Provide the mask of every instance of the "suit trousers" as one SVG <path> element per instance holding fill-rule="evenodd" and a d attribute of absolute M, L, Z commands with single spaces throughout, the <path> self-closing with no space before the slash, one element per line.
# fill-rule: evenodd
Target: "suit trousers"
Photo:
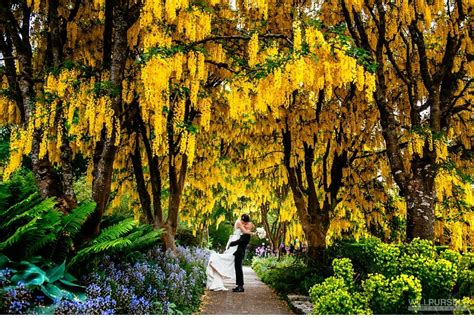
<path fill-rule="evenodd" d="M 242 264 L 244 256 L 245 255 L 239 255 L 239 254 L 235 256 L 235 265 L 236 281 L 236 285 L 238 286 L 242 286 L 244 285 L 243 272 Z"/>

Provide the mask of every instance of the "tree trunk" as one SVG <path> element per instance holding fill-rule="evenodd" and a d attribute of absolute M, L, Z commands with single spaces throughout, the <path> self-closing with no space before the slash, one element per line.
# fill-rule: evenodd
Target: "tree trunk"
<path fill-rule="evenodd" d="M 407 205 L 407 240 L 410 241 L 417 237 L 433 241 L 434 239 L 435 207 L 435 194 L 434 181 L 437 171 L 435 162 L 430 163 L 429 158 L 420 158 L 416 157 L 412 162 L 413 177 L 408 181 L 408 192 L 406 197 Z"/>
<path fill-rule="evenodd" d="M 114 160 L 117 148 L 114 144 L 116 139 L 115 135 L 120 133 L 120 131 L 115 131 L 115 120 L 120 120 L 114 117 L 111 138 L 107 137 L 103 130 L 102 141 L 97 143 L 94 158 L 94 168 L 93 175 L 92 196 L 97 205 L 95 210 L 83 226 L 82 237 L 86 239 L 94 236 L 98 234 L 100 230 L 100 223 L 108 202 L 110 194 Z M 112 49 L 111 51 L 110 80 L 111 84 L 121 92 L 124 75 L 124 70 L 128 55 L 127 32 L 128 28 L 128 24 L 126 20 L 128 1 L 119 1 L 113 5 L 113 11 L 105 9 L 111 16 L 107 16 L 106 19 L 113 19 Z M 117 115 L 121 110 L 122 102 L 121 93 L 113 97 L 111 107 Z M 108 1 L 107 4 L 112 5 Z"/>
<path fill-rule="evenodd" d="M 176 251 L 176 243 L 175 239 L 176 231 L 176 226 L 174 226 L 168 223 L 165 223 L 160 226 L 166 232 L 164 232 L 162 237 L 165 248 L 174 251 Z"/>
<path fill-rule="evenodd" d="M 93 199 L 96 203 L 96 208 L 93 214 L 88 219 L 83 226 L 81 235 L 83 240 L 87 240 L 97 235 L 100 230 L 100 224 L 108 202 L 110 194 L 113 169 L 113 165 L 115 157 L 116 148 L 114 145 L 114 133 L 111 138 L 107 138 L 104 143 L 99 159 L 95 165 L 93 173 L 92 196 Z"/>
<path fill-rule="evenodd" d="M 22 7 L 23 13 L 23 20 L 20 24 L 10 10 L 7 3 L 0 12 L 7 25 L 1 35 L 0 46 L 3 56 L 12 57 L 12 49 L 14 46 L 20 71 L 17 76 L 13 59 L 7 59 L 5 63 L 9 84 L 13 91 L 14 98 L 17 103 L 21 113 L 22 123 L 26 126 L 32 118 L 35 100 L 34 73 L 33 75 L 32 58 L 33 54 L 29 36 L 30 28 L 30 10 L 26 5 Z M 60 209 L 67 213 L 76 206 L 76 199 L 73 188 L 72 159 L 72 152 L 67 141 L 67 136 L 63 136 L 63 142 L 61 149 L 62 174 L 61 175 L 54 169 L 47 156 L 39 159 L 39 151 L 42 135 L 42 129 L 35 129 L 33 135 L 31 156 L 33 173 L 42 198 L 54 197 L 58 199 Z M 48 26 L 50 30 L 48 37 L 48 45 L 46 51 L 46 67 L 59 67 L 62 60 L 61 23 L 57 13 L 57 3 L 53 1 L 50 5 L 48 13 Z"/>
<path fill-rule="evenodd" d="M 46 156 L 40 159 L 39 156 L 39 151 L 41 140 L 41 130 L 36 130 L 33 135 L 31 158 L 32 162 L 32 169 L 40 194 L 43 199 L 50 197 L 54 197 L 58 198 L 62 196 L 63 191 L 61 181 L 59 175 L 55 172 Z"/>
<path fill-rule="evenodd" d="M 324 203 L 323 209 L 320 208 L 316 192 L 313 176 L 312 165 L 314 158 L 314 149 L 305 144 L 305 158 L 304 167 L 307 179 L 308 189 L 304 188 L 302 180 L 302 171 L 300 163 L 293 168 L 290 163 L 291 151 L 291 133 L 286 125 L 286 131 L 283 131 L 284 163 L 288 173 L 288 180 L 293 196 L 298 217 L 303 229 L 308 245 L 308 252 L 311 257 L 320 261 L 324 261 L 324 257 L 326 246 L 326 237 L 329 226 L 329 210 L 334 207 L 333 203 L 328 201 Z M 340 180 L 333 179 L 329 188 L 333 190 L 329 193 L 337 195 L 340 185 Z M 338 187 L 331 187 L 334 182 L 339 182 Z M 343 169 L 342 165 L 337 168 Z M 331 167 L 331 169 L 331 175 L 333 172 Z"/>
<path fill-rule="evenodd" d="M 153 215 L 151 211 L 151 201 L 150 196 L 147 189 L 144 177 L 140 153 L 139 148 L 140 147 L 139 142 L 138 133 L 137 135 L 134 153 L 131 155 L 131 159 L 135 177 L 135 181 L 137 186 L 137 189 L 139 196 L 140 203 L 145 213 L 147 220 L 148 224 L 154 224 L 154 220 Z"/>
<path fill-rule="evenodd" d="M 319 261 L 324 262 L 325 258 L 326 242 L 326 237 L 329 226 L 329 222 L 321 220 L 314 224 L 302 224 L 305 234 L 306 239 L 308 243 L 308 253 L 310 257 L 314 259 Z"/>
<path fill-rule="evenodd" d="M 168 249 L 176 250 L 175 237 L 177 230 L 178 222 L 178 218 L 180 206 L 181 197 L 184 186 L 184 182 L 186 174 L 187 168 L 187 156 L 183 154 L 180 171 L 179 177 L 172 177 L 170 174 L 170 187 L 169 208 L 168 215 L 165 227 L 166 233 L 164 239 L 165 247 Z M 169 173 L 175 172 L 175 169 L 171 169 Z"/>

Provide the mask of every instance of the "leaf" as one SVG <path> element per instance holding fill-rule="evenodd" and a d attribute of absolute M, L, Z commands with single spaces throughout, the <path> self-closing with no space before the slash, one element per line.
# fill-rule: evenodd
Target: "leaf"
<path fill-rule="evenodd" d="M 59 283 L 60 282 L 65 285 L 73 287 L 78 287 L 85 288 L 85 286 L 79 285 L 70 281 L 69 281 L 65 279 L 59 279 Z"/>
<path fill-rule="evenodd" d="M 14 244 L 20 240 L 25 234 L 26 233 L 35 229 L 36 222 L 38 221 L 38 218 L 36 217 L 26 224 L 20 227 L 16 230 L 14 234 L 9 237 L 4 241 L 0 243 L 0 251 Z"/>
<path fill-rule="evenodd" d="M 75 277 L 71 274 L 67 272 L 64 275 L 64 277 L 62 279 L 66 280 L 70 282 L 74 282 L 77 281 L 77 278 Z"/>
<path fill-rule="evenodd" d="M 10 259 L 6 256 L 2 254 L 0 254 L 0 268 L 2 268 L 6 267 L 6 266 L 10 261 Z"/>
<path fill-rule="evenodd" d="M 117 224 L 113 225 L 110 226 L 104 229 L 97 238 L 93 241 L 91 245 L 93 245 L 97 243 L 102 243 L 111 240 L 116 239 L 125 234 L 131 231 L 135 225 L 136 224 L 133 218 L 129 218 L 122 221 Z"/>
<path fill-rule="evenodd" d="M 53 284 L 47 284 L 49 285 L 41 286 L 41 291 L 47 296 L 54 301 L 55 300 L 61 299 L 63 295 L 63 290 Z"/>
<path fill-rule="evenodd" d="M 11 281 L 16 283 L 21 282 L 28 287 L 37 286 L 41 286 L 43 283 L 48 281 L 48 279 L 45 272 L 35 265 L 32 264 L 25 261 L 20 262 L 23 263 L 27 263 L 29 267 L 26 270 L 17 272 L 11 279 Z"/>
<path fill-rule="evenodd" d="M 50 283 L 53 283 L 58 280 L 64 276 L 65 268 L 65 260 L 63 263 L 53 268 L 49 269 L 46 273 Z"/>
<path fill-rule="evenodd" d="M 96 202 L 87 202 L 82 204 L 78 207 L 74 209 L 71 213 L 63 217 L 63 220 L 62 220 L 64 231 L 68 233 L 74 237 L 80 230 L 82 225 L 85 221 L 94 211 L 96 206 Z"/>

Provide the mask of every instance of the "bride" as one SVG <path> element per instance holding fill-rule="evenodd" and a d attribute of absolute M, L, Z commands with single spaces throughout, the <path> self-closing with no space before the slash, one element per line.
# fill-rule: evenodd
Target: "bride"
<path fill-rule="evenodd" d="M 209 262 L 206 269 L 207 279 L 207 289 L 215 291 L 224 291 L 229 289 L 224 287 L 223 278 L 235 278 L 235 270 L 234 266 L 235 258 L 234 253 L 237 249 L 237 246 L 229 246 L 230 242 L 238 240 L 242 234 L 252 234 L 253 223 L 242 221 L 244 214 L 240 220 L 237 220 L 234 226 L 234 232 L 230 236 L 226 246 L 226 249 L 222 255 L 215 252 L 211 254 Z"/>

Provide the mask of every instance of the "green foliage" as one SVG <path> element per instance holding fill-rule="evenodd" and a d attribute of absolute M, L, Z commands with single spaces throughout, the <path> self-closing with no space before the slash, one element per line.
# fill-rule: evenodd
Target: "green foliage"
<path fill-rule="evenodd" d="M 262 258 L 254 257 L 252 261 L 252 267 L 262 281 L 270 286 L 281 294 L 290 294 L 294 293 L 301 294 L 307 294 L 310 287 L 322 281 L 322 274 L 316 270 L 317 268 L 310 266 L 300 259 L 290 256 L 286 256 L 280 258 L 274 257 Z"/>
<path fill-rule="evenodd" d="M 367 300 L 368 305 L 374 313 L 381 314 L 406 313 L 416 311 L 420 303 L 422 289 L 420 281 L 413 276 L 409 276 L 405 274 L 391 278 L 387 278 L 383 275 L 378 273 L 369 276 L 362 284 L 363 289 L 363 293 Z M 413 311 L 409 311 L 410 307 Z"/>
<path fill-rule="evenodd" d="M 363 315 L 371 314 L 372 313 L 369 309 L 364 306 L 365 299 L 358 293 L 352 294 L 346 290 L 339 289 L 331 293 L 325 294 L 319 298 L 314 304 L 313 311 L 316 314 L 340 314 Z"/>
<path fill-rule="evenodd" d="M 462 255 L 450 249 L 438 252 L 432 242 L 426 240 L 416 239 L 409 243 L 399 245 L 382 243 L 377 239 L 370 239 L 356 243 L 338 243 L 337 248 L 331 248 L 329 252 L 330 256 L 344 257 L 354 260 L 356 278 L 362 281 L 353 280 L 352 286 L 350 278 L 354 276 L 351 264 L 347 259 L 334 259 L 333 264 L 334 278 L 344 281 L 344 286 L 352 295 L 354 300 L 360 296 L 356 293 L 361 293 L 366 299 L 368 308 L 374 313 L 381 314 L 407 313 L 410 305 L 412 310 L 416 310 L 421 300 L 461 298 L 474 295 L 474 258 L 472 253 L 466 253 Z M 317 313 L 347 313 L 347 302 L 343 302 L 345 294 L 326 298 L 334 300 L 338 298 L 341 302 L 340 307 L 337 311 L 325 311 L 324 307 Z M 325 294 L 313 292 L 314 297 L 313 302 L 322 302 L 325 298 L 319 299 L 331 293 L 326 285 L 317 287 L 313 290 L 326 290 Z M 329 281 L 333 286 L 336 282 Z"/>
<path fill-rule="evenodd" d="M 334 276 L 326 278 L 322 283 L 316 284 L 309 289 L 309 294 L 314 306 L 312 311 L 316 314 L 372 314 L 371 310 L 367 306 L 367 300 L 359 293 L 353 291 L 353 268 L 349 259 L 335 259 L 333 262 Z"/>
<path fill-rule="evenodd" d="M 345 284 L 345 285 L 351 288 L 353 287 L 354 271 L 352 264 L 350 260 L 346 258 L 342 258 L 344 259 L 334 259 L 332 263 L 335 277 L 342 278 Z"/>
<path fill-rule="evenodd" d="M 95 261 L 102 256 L 108 254 L 115 254 L 119 253 L 125 257 L 137 251 L 146 249 L 157 242 L 163 233 L 163 230 L 154 230 L 150 224 L 139 225 L 131 218 L 121 219 L 116 217 L 114 220 L 106 220 L 105 223 L 111 223 L 109 226 L 102 230 L 96 238 L 88 242 L 78 250 L 76 254 L 71 260 L 67 267 L 77 264 L 86 264 L 92 261 Z"/>
<path fill-rule="evenodd" d="M 198 238 L 194 236 L 191 229 L 182 227 L 179 227 L 178 229 L 175 237 L 177 244 L 188 247 L 196 247 L 200 245 L 200 242 Z"/>
<path fill-rule="evenodd" d="M 8 260 L 1 265 L 7 267 L 15 274 L 8 280 L 8 283 L 4 286 L 0 290 L 3 293 L 16 288 L 19 284 L 35 293 L 41 293 L 48 297 L 51 301 L 57 301 L 62 299 L 75 300 L 84 300 L 83 286 L 77 284 L 77 279 L 72 275 L 66 271 L 65 261 L 60 264 L 56 264 L 40 257 L 35 257 L 30 261 L 13 262 L 4 256 L 3 257 Z"/>
<path fill-rule="evenodd" d="M 5 127 L 0 127 L 0 162 L 1 162 L 0 166 L 2 166 L 4 162 L 5 163 L 6 163 L 9 156 L 9 149 L 10 133 L 9 129 L 3 128 Z M 0 88 L 0 96 L 2 90 Z"/>
<path fill-rule="evenodd" d="M 474 293 L 474 255 L 471 251 L 470 253 L 465 253 L 462 257 L 458 257 L 459 261 L 457 262 L 451 261 L 458 266 L 458 280 L 456 285 L 458 288 L 458 296 L 461 297 L 467 296 L 471 297 Z"/>
<path fill-rule="evenodd" d="M 464 297 L 461 299 L 455 300 L 455 305 L 456 307 L 454 311 L 454 314 L 467 314 L 472 315 L 474 312 L 474 299 L 472 299 L 472 295 L 471 297 Z"/>
<path fill-rule="evenodd" d="M 312 287 L 309 292 L 312 301 L 314 305 L 314 314 L 366 314 L 375 313 L 379 314 L 400 313 L 408 312 L 410 306 L 414 306 L 415 310 L 420 303 L 422 290 L 421 284 L 419 280 L 413 276 L 402 274 L 396 277 L 388 278 L 381 274 L 370 275 L 366 280 L 362 282 L 362 290 L 358 291 L 353 283 L 353 270 L 352 263 L 347 259 L 334 259 L 333 265 L 335 276 L 327 278 L 321 284 L 317 284 Z"/>
<path fill-rule="evenodd" d="M 38 254 L 48 258 L 62 261 L 66 258 L 67 254 L 72 247 L 72 239 L 79 231 L 81 226 L 87 218 L 95 209 L 95 204 L 91 202 L 86 202 L 66 215 L 55 209 L 56 202 L 53 197 L 42 201 L 37 192 L 34 192 L 25 199 L 13 205 L 0 213 L 0 251 L 13 259 L 20 260 L 26 260 Z"/>
<path fill-rule="evenodd" d="M 2 213 L 13 205 L 25 199 L 37 190 L 32 172 L 25 169 L 20 169 L 14 173 L 7 182 L 0 182 L 0 213 Z"/>
<path fill-rule="evenodd" d="M 212 240 L 213 244 L 212 247 L 214 250 L 224 252 L 229 237 L 233 232 L 233 225 L 227 222 L 223 222 L 217 227 L 214 225 L 209 226 L 209 237 L 213 239 Z"/>
<path fill-rule="evenodd" d="M 92 199 L 92 188 L 87 184 L 85 176 L 82 176 L 75 181 L 73 185 L 74 190 L 78 202 L 89 201 L 93 200 Z"/>
<path fill-rule="evenodd" d="M 374 252 L 374 262 L 376 266 L 377 270 L 376 271 L 390 277 L 390 276 L 394 276 L 399 273 L 399 269 L 400 247 L 391 244 L 381 243 L 375 247 Z"/>

